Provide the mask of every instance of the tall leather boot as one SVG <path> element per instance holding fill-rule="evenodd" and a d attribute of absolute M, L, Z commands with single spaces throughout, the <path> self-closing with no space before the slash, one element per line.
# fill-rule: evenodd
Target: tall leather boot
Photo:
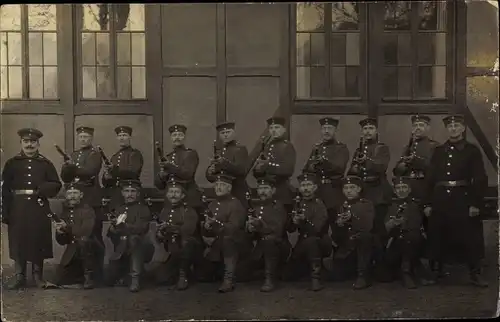
<path fill-rule="evenodd" d="M 403 285 L 407 288 L 410 289 L 414 289 L 417 287 L 411 275 L 411 267 L 410 262 L 406 261 L 403 261 L 401 265 L 402 281 Z"/>
<path fill-rule="evenodd" d="M 14 265 L 15 271 L 15 275 L 14 280 L 11 284 L 7 286 L 7 289 L 11 290 L 15 290 L 26 287 L 26 261 L 15 261 Z"/>
<path fill-rule="evenodd" d="M 43 261 L 39 261 L 41 262 L 33 263 L 32 264 L 32 270 L 33 280 L 34 280 L 37 287 L 40 288 L 45 288 L 46 286 L 46 282 L 43 278 Z"/>
<path fill-rule="evenodd" d="M 234 257 L 226 257 L 228 258 L 224 258 L 224 274 L 223 281 L 221 285 L 218 290 L 219 292 L 224 293 L 234 290 L 234 283 L 233 285 L 234 274 L 236 263 L 236 258 Z"/>
<path fill-rule="evenodd" d="M 311 265 L 311 290 L 314 291 L 318 291 L 322 289 L 323 289 L 323 285 L 322 285 L 320 280 L 321 278 L 320 274 L 321 272 L 321 261 L 320 257 L 318 260 L 317 258 L 312 260 Z"/>
<path fill-rule="evenodd" d="M 85 269 L 84 276 L 84 281 L 83 288 L 86 289 L 93 289 L 95 286 L 93 275 L 93 270 L 89 269 Z"/>
<path fill-rule="evenodd" d="M 488 287 L 488 283 L 481 277 L 481 270 L 479 265 L 478 264 L 474 264 L 469 266 L 470 272 L 470 281 L 472 285 L 483 288 Z"/>
<path fill-rule="evenodd" d="M 180 263 L 179 276 L 178 281 L 176 287 L 177 290 L 185 290 L 189 287 L 188 272 L 190 268 L 190 262 L 184 258 L 181 258 Z"/>
<path fill-rule="evenodd" d="M 432 271 L 436 279 L 439 279 L 448 277 L 450 274 L 445 268 L 443 262 L 439 261 L 429 261 Z"/>
<path fill-rule="evenodd" d="M 260 290 L 262 292 L 270 292 L 274 290 L 275 288 L 274 281 L 278 259 L 276 258 L 266 258 L 265 261 L 265 280 Z"/>

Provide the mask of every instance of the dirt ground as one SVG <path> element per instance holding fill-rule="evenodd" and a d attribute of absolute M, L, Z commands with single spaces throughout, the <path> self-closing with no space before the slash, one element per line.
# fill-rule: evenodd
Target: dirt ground
<path fill-rule="evenodd" d="M 72 321 L 95 320 L 176 320 L 199 319 L 239 320 L 258 319 L 264 320 L 275 319 L 370 319 L 393 318 L 460 318 L 491 317 L 496 316 L 498 297 L 498 266 L 486 267 L 485 275 L 490 283 L 490 288 L 481 289 L 466 285 L 466 270 L 462 267 L 452 267 L 451 274 L 441 285 L 422 287 L 415 290 L 406 290 L 398 283 L 375 284 L 369 289 L 358 291 L 351 290 L 352 282 L 334 283 L 326 283 L 326 288 L 319 292 L 306 291 L 308 282 L 284 283 L 273 293 L 259 293 L 260 283 L 256 282 L 238 284 L 234 293 L 220 294 L 216 292 L 218 284 L 203 283 L 194 285 L 188 290 L 180 292 L 164 287 L 152 287 L 147 285 L 140 293 L 131 293 L 125 288 L 101 288 L 87 291 L 76 289 L 52 290 L 41 290 L 30 288 L 23 291 L 13 291 L 3 290 L 3 299 L 2 321 L 36 321 L 57 320 Z"/>

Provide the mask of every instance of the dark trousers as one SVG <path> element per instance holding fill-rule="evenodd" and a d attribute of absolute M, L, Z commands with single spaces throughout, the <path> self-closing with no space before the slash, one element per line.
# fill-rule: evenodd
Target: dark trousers
<path fill-rule="evenodd" d="M 86 274 L 93 275 L 95 268 L 95 261 L 96 257 L 95 253 L 98 248 L 93 241 L 78 241 L 77 245 L 77 249 L 72 259 L 66 264 L 59 264 L 56 273 L 56 280 L 55 284 L 62 285 L 67 285 L 79 283 L 82 283 Z"/>
<path fill-rule="evenodd" d="M 94 277 L 97 282 L 102 282 L 104 277 L 104 266 L 105 248 L 103 238 L 103 222 L 108 220 L 104 213 L 106 213 L 102 207 L 93 207 L 94 211 L 95 211 L 96 217 L 94 229 L 94 236 L 96 236 L 97 242 L 100 243 L 101 247 L 96 247 L 96 250 L 93 255 L 94 257 Z"/>
<path fill-rule="evenodd" d="M 320 238 L 315 236 L 304 238 L 301 235 L 294 248 L 293 248 L 291 257 L 289 261 L 286 265 L 283 274 L 283 280 L 296 280 L 301 278 L 309 271 L 312 264 L 320 262 L 323 257 L 323 255 Z"/>
<path fill-rule="evenodd" d="M 401 273 L 409 273 L 418 265 L 417 261 L 419 260 L 419 253 L 421 246 L 422 240 L 420 231 L 413 231 L 411 232 L 407 232 L 403 235 L 403 239 L 396 235 L 389 246 L 386 250 L 384 260 L 384 264 L 387 271 L 387 277 L 391 280 Z"/>
<path fill-rule="evenodd" d="M 239 281 L 248 281 L 263 278 L 263 269 L 273 270 L 273 274 L 280 270 L 285 264 L 289 251 L 286 244 L 282 240 L 276 239 L 270 239 L 268 240 L 259 240 L 249 255 L 241 259 L 237 267 L 237 277 Z"/>
<path fill-rule="evenodd" d="M 332 270 L 329 278 L 334 281 L 341 281 L 355 277 L 358 275 L 365 274 L 369 271 L 371 264 L 373 245 L 374 240 L 373 235 L 369 233 L 360 234 L 358 238 L 354 240 L 345 240 L 339 242 L 339 249 L 333 254 Z"/>
<path fill-rule="evenodd" d="M 123 254 L 120 258 L 110 261 L 106 274 L 106 284 L 110 285 L 114 285 L 119 279 L 124 277 L 124 275 L 128 273 L 131 278 L 139 278 L 143 270 L 144 264 L 144 259 L 143 236 L 128 236 L 128 247 L 127 252 Z"/>

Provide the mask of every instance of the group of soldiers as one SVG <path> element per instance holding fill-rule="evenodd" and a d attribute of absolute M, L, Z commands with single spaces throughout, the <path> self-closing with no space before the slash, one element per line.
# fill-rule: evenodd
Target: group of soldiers
<path fill-rule="evenodd" d="M 409 142 L 393 170 L 394 178 L 392 186 L 386 176 L 391 155 L 388 146 L 378 141 L 378 124 L 375 118 L 360 120 L 361 140 L 351 159 L 347 145 L 338 141 L 335 134 L 340 120 L 328 117 L 319 120 L 322 141 L 314 146 L 294 189 L 289 182 L 295 170 L 296 154 L 293 144 L 286 139 L 285 119 L 275 116 L 267 120 L 269 135 L 262 139 L 261 153 L 256 160 L 250 160 L 247 148 L 235 140 L 235 124 L 230 121 L 216 126 L 220 142 L 214 142 L 214 154 L 206 171 L 207 180 L 214 184 L 215 199 L 208 202 L 194 179 L 199 161 L 198 153 L 184 144 L 187 132 L 186 126 L 178 124 L 169 127 L 173 150 L 166 155 L 157 147 L 160 170 L 155 179 L 155 186 L 166 193 L 162 212 L 153 216 L 142 193 L 140 176 L 144 161 L 141 152 L 131 146 L 132 128 L 120 125 L 115 130 L 121 149 L 108 159 L 100 147 L 92 146 L 94 128 L 82 126 L 76 129 L 80 148 L 69 155 L 57 148 L 64 158 L 60 176 L 65 185 L 66 201 L 61 215 L 51 212 L 48 199 L 57 195 L 62 186 L 54 164 L 38 152 L 42 133 L 35 128 L 19 129 L 21 152 L 6 162 L 2 175 L 2 222 L 8 225 L 10 258 L 15 261 L 15 277 L 10 289 L 17 289 L 26 286 L 26 262 L 33 263 L 33 277 L 38 287 L 82 283 L 85 290 L 95 287 L 97 277 L 107 285 L 126 283 L 133 292 L 139 291 L 145 263 L 151 260 L 154 247 L 145 237 L 151 220 L 156 220 L 155 238 L 171 256 L 156 269 L 157 282 L 174 283 L 179 290 L 186 289 L 192 281 L 222 281 L 218 292 L 228 292 L 234 289 L 235 281 L 263 279 L 262 292 L 272 291 L 279 280 L 289 281 L 309 276 L 313 292 L 323 289 L 322 280 L 355 279 L 354 289 L 367 288 L 373 280 L 390 281 L 399 278 L 407 288 L 436 283 L 447 274 L 445 264 L 458 260 L 468 264 L 471 284 L 481 287 L 488 286 L 481 276 L 480 261 L 484 253 L 482 222 L 478 216 L 487 184 L 487 179 L 480 149 L 465 139 L 465 121 L 463 115 L 450 115 L 443 119 L 449 138 L 442 145 L 428 137 L 432 119 L 424 115 L 411 116 L 412 128 Z M 57 242 L 66 246 L 55 280 L 49 283 L 43 279 L 43 260 L 52 257 L 51 220 L 55 222 Z M 103 272 L 104 247 L 102 221 L 112 221 L 105 235 L 111 239 L 114 249 L 107 269 Z M 252 198 L 246 180 L 249 170 L 257 180 L 257 198 Z M 103 197 L 100 180 L 107 193 L 107 219 L 102 210 Z M 288 234 L 296 236 L 298 240 L 292 245 Z M 333 261 L 325 271 L 325 257 Z"/>

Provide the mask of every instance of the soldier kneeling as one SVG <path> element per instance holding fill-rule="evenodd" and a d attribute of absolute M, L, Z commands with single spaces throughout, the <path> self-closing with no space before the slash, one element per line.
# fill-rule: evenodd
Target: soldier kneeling
<path fill-rule="evenodd" d="M 283 243 L 283 238 L 287 221 L 287 214 L 283 205 L 273 198 L 276 190 L 274 177 L 263 177 L 258 180 L 258 185 L 257 190 L 260 200 L 253 204 L 249 201 L 249 215 L 247 220 L 246 227 L 251 239 L 257 241 L 252 251 L 245 266 L 250 270 L 258 269 L 264 265 L 265 280 L 261 290 L 263 292 L 269 292 L 275 289 L 275 281 L 279 264 L 284 262 L 289 254 L 291 248 L 287 247 L 287 243 Z"/>
<path fill-rule="evenodd" d="M 408 288 L 417 288 L 412 276 L 412 264 L 419 261 L 419 251 L 423 238 L 421 230 L 422 224 L 422 216 L 418 205 L 414 199 L 410 197 L 410 179 L 406 177 L 397 177 L 393 179 L 394 185 L 394 191 L 397 197 L 389 208 L 385 224 L 388 239 L 386 247 L 385 259 L 386 267 L 392 275 L 400 272 L 403 284 Z"/>
<path fill-rule="evenodd" d="M 145 242 L 145 236 L 148 231 L 151 218 L 150 210 L 147 206 L 139 202 L 140 188 L 140 181 L 136 180 L 127 180 L 120 183 L 125 204 L 116 208 L 114 213 L 110 214 L 112 222 L 109 228 L 107 235 L 111 240 L 114 246 L 114 251 L 110 259 L 106 280 L 108 285 L 113 286 L 126 272 L 130 272 L 130 292 L 138 292 L 140 289 L 140 277 L 143 270 L 144 262 L 146 261 L 152 245 Z"/>
<path fill-rule="evenodd" d="M 167 182 L 166 197 L 169 203 L 162 211 L 157 219 L 158 225 L 156 235 L 158 242 L 164 245 L 165 250 L 171 254 L 167 262 L 161 264 L 158 268 L 161 277 L 165 272 L 178 272 L 177 290 L 184 290 L 188 288 L 188 278 L 192 265 L 197 257 L 201 255 L 202 247 L 198 226 L 198 216 L 195 210 L 184 201 L 186 194 L 185 188 L 173 178 Z"/>
<path fill-rule="evenodd" d="M 94 233 L 94 228 L 96 217 L 94 210 L 88 205 L 81 202 L 83 195 L 81 191 L 81 186 L 77 183 L 71 183 L 66 186 L 65 203 L 63 212 L 59 219 L 53 214 L 56 228 L 55 237 L 58 244 L 66 246 L 56 273 L 56 285 L 69 285 L 83 282 L 83 289 L 90 289 L 94 288 L 94 279 L 93 275 L 95 267 L 95 253 L 98 247 L 104 247 L 98 241 Z"/>
<path fill-rule="evenodd" d="M 354 275 L 358 275 L 353 289 L 362 289 L 368 287 L 367 274 L 371 261 L 373 248 L 373 236 L 371 232 L 375 213 L 373 204 L 367 199 L 360 198 L 360 194 L 362 189 L 362 179 L 356 176 L 348 176 L 343 179 L 343 192 L 346 199 L 341 208 L 337 217 L 332 234 L 332 238 L 338 246 L 333 256 L 332 271 L 332 276 L 334 280 L 344 280 Z"/>
<path fill-rule="evenodd" d="M 315 197 L 315 193 L 317 189 L 317 178 L 315 174 L 304 173 L 297 178 L 300 184 L 299 191 L 302 197 L 297 196 L 292 216 L 292 222 L 287 229 L 290 233 L 298 231 L 299 235 L 298 240 L 292 252 L 291 258 L 285 270 L 285 279 L 295 279 L 300 277 L 304 271 L 304 263 L 310 264 L 311 280 L 311 290 L 319 292 L 323 287 L 320 281 L 321 277 L 322 259 L 331 255 L 331 247 L 332 243 L 328 233 L 328 216 L 326 207 L 320 199 Z"/>

